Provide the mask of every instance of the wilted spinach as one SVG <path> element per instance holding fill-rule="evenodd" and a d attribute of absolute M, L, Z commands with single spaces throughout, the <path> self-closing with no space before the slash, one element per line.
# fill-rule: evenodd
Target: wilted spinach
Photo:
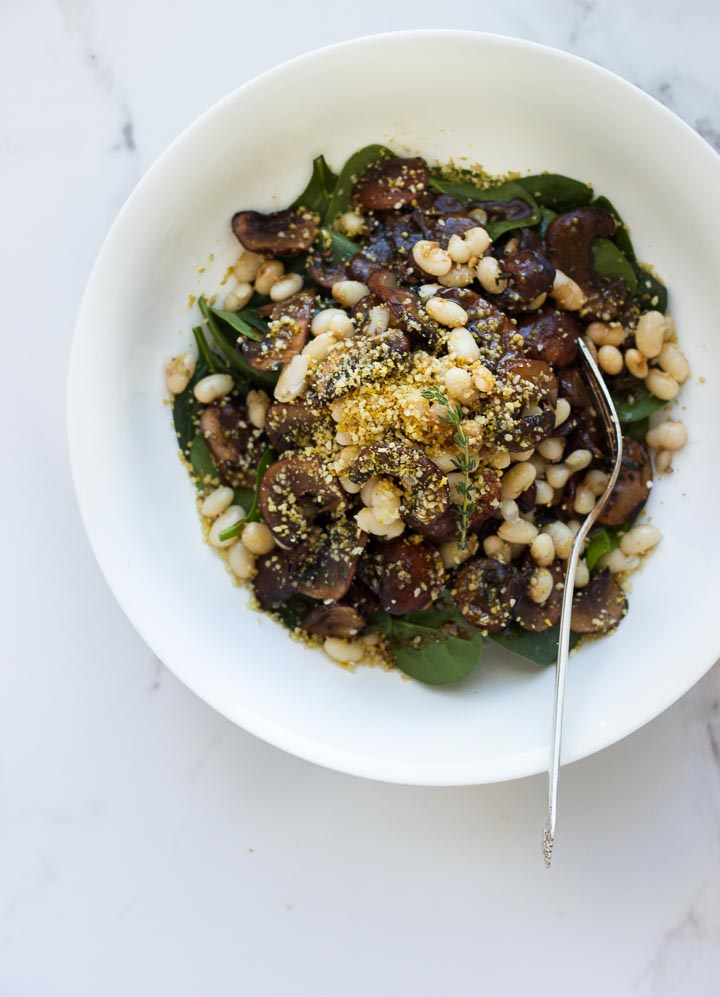
<path fill-rule="evenodd" d="M 611 239 L 597 238 L 593 244 L 594 268 L 598 276 L 615 279 L 620 278 L 624 280 L 633 295 L 637 285 L 637 277 L 634 269 L 623 253 Z"/>
<path fill-rule="evenodd" d="M 353 185 L 362 173 L 370 166 L 381 159 L 395 156 L 391 150 L 381 145 L 372 144 L 362 148 L 356 152 L 347 160 L 339 174 L 328 200 L 325 210 L 322 214 L 322 223 L 324 227 L 331 228 L 337 216 L 347 211 L 350 206 L 350 199 Z"/>
<path fill-rule="evenodd" d="M 521 178 L 518 182 L 530 193 L 541 207 L 549 209 L 557 213 L 562 213 L 589 204 L 593 196 L 593 191 L 590 186 L 580 181 L 559 174 L 545 173 Z"/>
<path fill-rule="evenodd" d="M 306 188 L 290 206 L 292 208 L 302 207 L 320 214 L 321 218 L 325 215 L 330 198 L 336 186 L 338 179 L 337 175 L 333 173 L 322 154 L 314 158 L 311 176 Z"/>
<path fill-rule="evenodd" d="M 512 624 L 502 632 L 491 635 L 491 639 L 506 649 L 536 664 L 544 666 L 554 664 L 557 659 L 559 635 L 559 624 L 542 633 L 537 633 L 523 630 L 517 624 Z M 570 633 L 570 648 L 574 647 L 580 639 L 579 635 Z"/>
<path fill-rule="evenodd" d="M 267 388 L 273 388 L 279 374 L 256 370 L 246 361 L 241 351 L 236 348 L 221 327 L 221 323 L 216 316 L 205 298 L 201 296 L 197 301 L 201 312 L 206 321 L 208 330 L 215 344 L 235 375 L 239 375 L 242 380 L 253 386 Z"/>
<path fill-rule="evenodd" d="M 398 667 L 413 678 L 430 685 L 444 685 L 459 682 L 470 674 L 479 662 L 482 651 L 483 639 L 479 631 L 469 625 L 449 600 L 444 600 L 427 610 L 395 617 L 382 611 L 373 614 L 371 621 L 378 630 L 386 635 L 389 647 Z"/>
<path fill-rule="evenodd" d="M 247 523 L 259 521 L 260 517 L 259 502 L 259 490 L 261 481 L 267 468 L 272 462 L 275 456 L 274 451 L 269 447 L 264 450 L 256 469 L 255 484 L 251 504 L 244 519 L 223 531 L 219 535 L 219 540 L 224 541 L 239 536 Z"/>
<path fill-rule="evenodd" d="M 436 190 L 453 196 L 463 203 L 496 201 L 507 202 L 518 199 L 524 201 L 531 211 L 521 217 L 488 222 L 486 228 L 492 239 L 496 239 L 505 232 L 522 227 L 533 227 L 541 221 L 541 210 L 531 193 L 518 181 L 508 181 L 490 188 L 482 189 L 469 179 L 457 181 L 448 180 L 437 173 L 431 177 L 431 184 Z"/>
<path fill-rule="evenodd" d="M 668 403 L 652 395 L 643 387 L 634 388 L 631 395 L 623 398 L 617 396 L 613 399 L 620 422 L 625 426 L 645 419 Z"/>

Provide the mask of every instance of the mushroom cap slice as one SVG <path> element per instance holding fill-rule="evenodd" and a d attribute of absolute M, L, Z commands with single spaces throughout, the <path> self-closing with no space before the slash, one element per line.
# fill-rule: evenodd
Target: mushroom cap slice
<path fill-rule="evenodd" d="M 300 207 L 265 214 L 255 211 L 242 211 L 235 214 L 232 219 L 232 230 L 245 249 L 272 257 L 293 255 L 310 249 L 314 242 L 318 232 L 320 223 L 319 214 Z"/>
<path fill-rule="evenodd" d="M 576 361 L 578 352 L 577 341 L 581 333 L 580 325 L 571 313 L 550 307 L 543 307 L 537 311 L 526 314 L 518 319 L 517 331 L 524 339 L 524 350 L 526 355 L 534 359 L 544 360 L 556 368 L 566 368 Z"/>
<path fill-rule="evenodd" d="M 513 314 L 524 311 L 530 303 L 541 294 L 548 293 L 552 290 L 555 274 L 555 267 L 539 252 L 533 249 L 521 249 L 513 253 L 503 256 L 500 261 L 502 270 L 509 278 L 509 282 L 499 296 L 499 303 L 506 312 Z"/>
<path fill-rule="evenodd" d="M 315 606 L 305 616 L 301 624 L 302 629 L 309 633 L 325 637 L 353 638 L 364 629 L 366 622 L 364 618 L 356 609 L 349 605 L 332 604 Z"/>
<path fill-rule="evenodd" d="M 264 520 L 281 547 L 294 547 L 302 544 L 310 538 L 314 523 L 318 516 L 325 514 L 335 514 L 345 509 L 345 495 L 326 464 L 318 458 L 299 455 L 290 455 L 271 464 L 265 472 L 259 487 L 259 502 Z"/>
<path fill-rule="evenodd" d="M 369 166 L 361 175 L 353 188 L 353 200 L 362 210 L 377 211 L 396 210 L 416 200 L 429 183 L 429 170 L 426 162 L 420 157 L 408 158 L 394 157 L 380 160 Z"/>
<path fill-rule="evenodd" d="M 279 451 L 298 449 L 311 445 L 314 430 L 325 421 L 330 426 L 330 417 L 317 407 L 313 407 L 301 400 L 288 403 L 274 402 L 267 410 L 264 430 L 274 448 Z"/>
<path fill-rule="evenodd" d="M 262 609 L 267 610 L 277 609 L 295 594 L 297 590 L 292 575 L 291 567 L 288 555 L 285 551 L 276 550 L 257 559 L 257 572 L 253 581 L 253 587 L 256 598 Z"/>
<path fill-rule="evenodd" d="M 553 432 L 555 424 L 555 410 L 558 394 L 558 382 L 550 365 L 544 361 L 509 355 L 503 358 L 497 366 L 497 377 L 503 387 L 513 395 L 521 410 L 531 408 L 527 414 L 517 414 L 512 410 L 508 419 L 500 419 L 495 430 L 496 441 L 511 451 L 523 451 L 531 449 L 548 437 Z"/>
<path fill-rule="evenodd" d="M 262 448 L 260 443 L 261 431 L 250 425 L 244 403 L 234 398 L 226 398 L 219 402 L 206 407 L 203 411 L 200 422 L 201 432 L 211 452 L 223 479 L 234 487 L 249 487 L 254 484 L 255 470 Z"/>
<path fill-rule="evenodd" d="M 623 591 L 610 573 L 606 571 L 593 578 L 587 586 L 576 593 L 574 597 L 571 621 L 571 630 L 576 633 L 585 634 L 602 634 L 616 627 L 627 613 L 627 599 Z"/>
<path fill-rule="evenodd" d="M 466 562 L 456 574 L 451 592 L 459 611 L 470 624 L 490 633 L 500 631 L 512 620 L 517 602 L 521 595 L 523 587 L 522 577 L 516 566 L 491 558 L 478 558 Z"/>
<path fill-rule="evenodd" d="M 410 359 L 410 347 L 407 337 L 397 329 L 389 329 L 382 333 L 352 338 L 341 341 L 320 364 L 315 375 L 315 391 L 321 403 L 329 403 L 371 381 L 383 380 L 407 365 Z"/>
<path fill-rule="evenodd" d="M 359 529 L 354 518 L 342 515 L 332 520 L 324 529 L 314 526 L 307 540 L 293 551 L 293 577 L 299 593 L 320 600 L 341 600 L 346 594 L 354 578 L 358 564 L 368 541 L 368 535 Z"/>
<path fill-rule="evenodd" d="M 614 526 L 632 521 L 639 513 L 648 499 L 653 478 L 652 465 L 649 453 L 644 444 L 629 437 L 623 437 L 623 452 L 620 472 L 616 484 L 606 505 L 598 518 L 598 522 L 604 525 Z"/>
<path fill-rule="evenodd" d="M 411 337 L 430 349 L 438 348 L 445 335 L 440 327 L 425 311 L 417 294 L 408 288 L 401 285 L 393 271 L 386 269 L 377 269 L 368 276 L 367 285 L 374 294 L 387 304 L 399 327 Z"/>
<path fill-rule="evenodd" d="M 273 306 L 268 326 L 268 335 L 260 342 L 241 337 L 241 348 L 249 364 L 257 370 L 272 371 L 287 363 L 295 356 L 301 352 L 307 340 L 315 304 L 315 294 L 311 291 L 305 290 L 284 301 Z"/>
<path fill-rule="evenodd" d="M 385 542 L 374 542 L 371 550 L 366 554 L 360 569 L 361 577 L 378 596 L 383 609 L 394 616 L 427 609 L 434 603 L 442 591 L 445 571 L 440 553 L 418 535 L 404 535 Z"/>
<path fill-rule="evenodd" d="M 526 587 L 519 599 L 515 608 L 515 619 L 522 629 L 536 633 L 540 633 L 550 629 L 559 622 L 563 598 L 565 575 L 565 568 L 556 560 L 549 568 L 553 576 L 554 582 L 553 590 L 546 601 L 541 604 L 533 602 L 530 598 Z M 529 585 L 530 577 L 535 569 L 534 565 L 530 560 L 525 567 L 526 585 Z"/>
<path fill-rule="evenodd" d="M 362 449 L 348 471 L 349 478 L 357 484 L 363 484 L 374 476 L 390 477 L 398 481 L 403 491 L 402 519 L 413 529 L 422 535 L 425 530 L 432 531 L 447 511 L 450 503 L 448 483 L 444 473 L 418 448 L 390 442 L 374 444 Z"/>

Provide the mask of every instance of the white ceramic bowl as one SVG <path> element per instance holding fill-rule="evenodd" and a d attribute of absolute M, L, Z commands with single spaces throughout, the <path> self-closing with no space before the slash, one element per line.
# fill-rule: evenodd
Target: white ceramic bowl
<path fill-rule="evenodd" d="M 349 773 L 404 783 L 455 785 L 510 779 L 541 771 L 546 765 L 554 671 L 526 665 L 489 643 L 482 662 L 470 680 L 459 688 L 433 689 L 377 669 L 360 668 L 354 675 L 291 640 L 274 622 L 245 608 L 246 595 L 231 585 L 220 561 L 202 541 L 191 484 L 177 459 L 169 408 L 164 405 L 163 360 L 188 341 L 192 320 L 187 293 L 212 292 L 239 248 L 227 224 L 235 209 L 283 207 L 304 187 L 313 157 L 321 151 L 336 168 L 357 148 L 374 141 L 443 161 L 464 156 L 494 171 L 556 171 L 592 182 L 617 205 L 630 225 L 639 256 L 652 261 L 671 288 L 671 304 L 693 372 L 680 401 L 691 439 L 651 498 L 650 513 L 666 538 L 633 585 L 629 615 L 615 635 L 582 649 L 570 666 L 563 760 L 579 759 L 633 732 L 675 701 L 710 667 L 720 650 L 716 619 L 720 532 L 717 526 L 718 464 L 714 453 L 718 412 L 717 262 L 720 258 L 720 160 L 690 128 L 645 94 L 595 65 L 547 48 L 512 39 L 471 33 L 434 31 L 393 34 L 347 42 L 294 60 L 248 83 L 211 109 L 175 141 L 140 183 L 114 224 L 92 273 L 77 324 L 70 371 L 69 420 L 72 461 L 77 493 L 90 541 L 112 590 L 139 633 L 173 672 L 209 704 L 245 729 L 294 754 Z"/>

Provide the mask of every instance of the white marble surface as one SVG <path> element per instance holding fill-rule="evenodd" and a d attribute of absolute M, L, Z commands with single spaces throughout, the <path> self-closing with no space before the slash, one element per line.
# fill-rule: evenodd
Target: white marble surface
<path fill-rule="evenodd" d="M 164 670 L 122 616 L 98 571 L 81 528 L 69 478 L 64 427 L 64 381 L 73 320 L 89 269 L 111 221 L 138 178 L 172 138 L 210 104 L 247 78 L 289 56 L 355 34 L 412 26 L 468 27 L 522 36 L 574 51 L 619 72 L 667 103 L 720 149 L 720 96 L 716 57 L 720 12 L 714 0 L 665 0 L 505 2 L 491 6 L 466 0 L 443 6 L 416 0 L 410 22 L 403 6 L 375 0 L 350 8 L 324 0 L 309 5 L 145 0 L 5 0 L 0 7 L 0 219 L 0 260 L 5 302 L 5 405 L 2 572 L 0 906 L 0 996 L 5 997 L 117 997 L 435 995 L 680 995 L 714 997 L 720 992 L 720 677 L 718 668 L 669 712 L 625 742 L 564 772 L 561 836 L 552 873 L 543 871 L 537 845 L 544 790 L 542 779 L 484 788 L 429 790 L 373 784 L 328 772 L 275 751 L 216 716 Z"/>

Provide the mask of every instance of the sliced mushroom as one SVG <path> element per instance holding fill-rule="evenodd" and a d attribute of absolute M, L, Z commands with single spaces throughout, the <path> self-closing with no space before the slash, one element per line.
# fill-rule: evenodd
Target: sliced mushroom
<path fill-rule="evenodd" d="M 627 613 L 627 598 L 611 574 L 606 571 L 593 578 L 587 586 L 576 593 L 573 602 L 571 622 L 571 630 L 576 633 L 585 634 L 602 634 L 616 627 Z"/>
<path fill-rule="evenodd" d="M 334 348 L 317 369 L 315 377 L 315 390 L 320 402 L 329 403 L 368 382 L 382 380 L 406 367 L 410 359 L 410 345 L 406 336 L 399 330 L 389 329 L 382 333 L 347 339 Z"/>
<path fill-rule="evenodd" d="M 516 333 L 516 329 L 512 322 L 498 307 L 469 288 L 447 288 L 437 292 L 437 296 L 455 301 L 463 307 L 469 316 L 466 326 L 481 347 L 484 363 L 494 363 L 500 359 L 503 354 L 513 349 L 512 340 Z"/>
<path fill-rule="evenodd" d="M 367 168 L 356 182 L 353 191 L 353 200 L 362 210 L 377 211 L 396 210 L 415 201 L 420 194 L 429 183 L 429 172 L 426 162 L 419 157 L 411 158 L 394 157 L 380 160 Z"/>
<path fill-rule="evenodd" d="M 293 255 L 310 249 L 314 242 L 318 232 L 320 221 L 318 214 L 301 207 L 265 214 L 254 211 L 244 211 L 236 213 L 232 219 L 232 230 L 245 249 L 272 257 Z"/>
<path fill-rule="evenodd" d="M 459 611 L 470 624 L 490 633 L 502 630 L 513 617 L 516 604 L 522 592 L 522 576 L 516 567 L 491 558 L 479 558 L 469 561 L 458 570 L 451 591 Z"/>
<path fill-rule="evenodd" d="M 471 208 L 482 208 L 486 213 L 490 222 L 494 222 L 510 220 L 517 220 L 532 216 L 533 212 L 531 205 L 521 198 L 514 198 L 507 201 L 495 200 L 472 202 Z"/>
<path fill-rule="evenodd" d="M 422 535 L 436 528 L 439 520 L 445 515 L 449 507 L 449 490 L 446 477 L 438 467 L 417 448 L 391 442 L 374 444 L 362 449 L 356 460 L 349 468 L 348 475 L 353 482 L 361 485 L 375 475 L 390 477 L 398 481 L 403 491 L 403 498 L 400 515 L 409 527 Z"/>
<path fill-rule="evenodd" d="M 500 306 L 508 313 L 513 314 L 523 311 L 540 295 L 549 293 L 552 289 L 555 276 L 555 267 L 540 253 L 531 249 L 523 249 L 501 258 L 501 269 L 509 279 L 507 284 L 498 297 Z"/>
<path fill-rule="evenodd" d="M 331 260 L 324 259 L 318 256 L 308 258 L 306 270 L 312 281 L 317 285 L 325 290 L 331 290 L 334 284 L 347 278 L 347 266 L 343 263 L 336 263 Z"/>
<path fill-rule="evenodd" d="M 537 633 L 544 632 L 557 624 L 560 618 L 564 588 L 565 571 L 563 566 L 556 560 L 549 569 L 553 575 L 554 585 L 552 592 L 544 603 L 538 604 L 530 599 L 528 591 L 529 580 L 536 567 L 529 558 L 524 564 L 525 588 L 515 607 L 515 619 L 522 629 Z"/>
<path fill-rule="evenodd" d="M 495 428 L 495 440 L 510 451 L 523 451 L 531 449 L 548 437 L 554 429 L 556 404 L 558 395 L 558 384 L 551 367 L 544 361 L 506 355 L 497 366 L 497 376 L 504 392 L 509 392 L 511 407 L 502 409 Z"/>
<path fill-rule="evenodd" d="M 604 525 L 618 525 L 632 521 L 639 513 L 648 499 L 653 478 L 651 459 L 647 448 L 640 442 L 628 437 L 623 437 L 623 451 L 621 469 L 617 482 L 608 502 L 598 518 L 598 522 Z"/>
<path fill-rule="evenodd" d="M 418 296 L 412 291 L 400 285 L 396 276 L 388 269 L 374 271 L 368 278 L 368 288 L 388 305 L 398 324 L 409 336 L 431 349 L 435 349 L 443 339 L 443 333 L 438 324 L 427 315 Z"/>
<path fill-rule="evenodd" d="M 297 592 L 288 555 L 285 551 L 275 551 L 257 558 L 257 573 L 253 581 L 254 593 L 262 609 L 271 610 L 280 607 Z"/>
<path fill-rule="evenodd" d="M 229 484 L 235 487 L 248 487 L 254 483 L 255 468 L 261 453 L 261 431 L 253 427 L 248 421 L 245 404 L 236 399 L 227 399 L 204 408 L 200 422 L 200 429 L 214 458 L 223 479 Z"/>
<path fill-rule="evenodd" d="M 549 224 L 545 238 L 549 258 L 555 267 L 571 278 L 582 288 L 588 299 L 581 313 L 585 316 L 607 321 L 625 317 L 632 306 L 627 286 L 622 279 L 601 278 L 595 270 L 593 247 L 596 238 L 612 238 L 616 229 L 616 221 L 606 210 L 590 204 L 556 216 Z"/>
<path fill-rule="evenodd" d="M 332 604 L 330 605 L 320 605 L 312 608 L 303 619 L 301 626 L 306 632 L 326 637 L 353 638 L 366 626 L 366 621 L 360 613 L 350 605 Z"/>
<path fill-rule="evenodd" d="M 378 596 L 383 609 L 394 616 L 428 609 L 439 596 L 443 588 L 444 568 L 442 559 L 437 550 L 417 535 L 404 535 L 385 542 L 375 542 L 363 560 L 361 569 L 363 579 Z"/>
<path fill-rule="evenodd" d="M 341 515 L 334 519 L 323 529 L 316 526 L 312 528 L 308 537 L 293 553 L 293 575 L 298 591 L 302 594 L 320 600 L 340 600 L 345 596 L 353 580 L 358 564 L 368 540 L 368 535 L 360 530 L 354 518 Z"/>
<path fill-rule="evenodd" d="M 302 350 L 307 340 L 315 304 L 315 294 L 311 291 L 305 290 L 282 302 L 273 306 L 268 327 L 268 335 L 260 342 L 242 338 L 241 343 L 242 350 L 247 360 L 255 369 L 265 371 L 274 370 L 287 363 Z"/>
<path fill-rule="evenodd" d="M 544 307 L 536 311 L 525 315 L 518 319 L 517 331 L 525 340 L 525 352 L 529 357 L 544 360 L 556 368 L 564 368 L 575 362 L 578 353 L 577 340 L 581 333 L 580 325 L 570 312 Z"/>
<path fill-rule="evenodd" d="M 274 402 L 266 411 L 265 432 L 274 448 L 279 451 L 302 448 L 311 445 L 314 433 L 323 423 L 330 425 L 331 420 L 327 413 L 316 406 L 311 406 L 301 400 L 288 403 Z"/>
<path fill-rule="evenodd" d="M 261 481 L 259 492 L 259 502 L 263 517 L 278 543 L 284 547 L 295 547 L 305 542 L 310 537 L 313 525 L 318 517 L 325 514 L 335 514 L 345 509 L 345 496 L 326 464 L 318 458 L 295 455 L 291 455 L 274 463 L 268 467 Z"/>

